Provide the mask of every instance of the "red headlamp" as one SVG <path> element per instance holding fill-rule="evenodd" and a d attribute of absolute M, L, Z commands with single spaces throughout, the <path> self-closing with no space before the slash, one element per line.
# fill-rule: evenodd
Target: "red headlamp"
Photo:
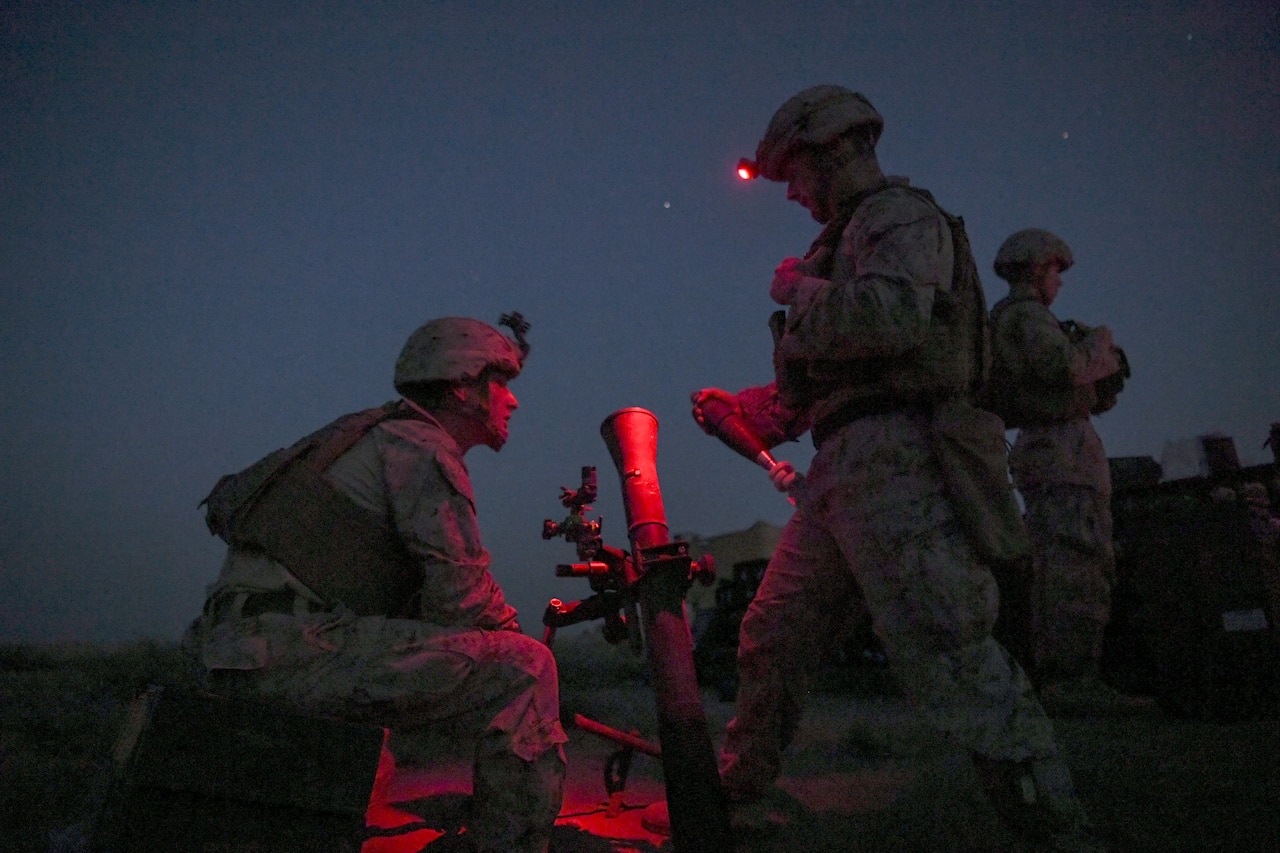
<path fill-rule="evenodd" d="M 736 171 L 740 179 L 748 181 L 757 178 L 759 174 L 758 164 L 747 158 L 741 158 L 738 163 Z"/>

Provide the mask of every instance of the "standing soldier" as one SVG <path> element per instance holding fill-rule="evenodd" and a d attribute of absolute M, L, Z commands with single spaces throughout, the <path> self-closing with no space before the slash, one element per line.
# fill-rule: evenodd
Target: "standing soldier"
<path fill-rule="evenodd" d="M 1013 480 L 1024 501 L 1033 554 L 1030 608 L 1029 666 L 1046 702 L 1065 699 L 1065 694 L 1102 687 L 1097 678 L 1115 568 L 1110 504 L 1111 488 L 1108 458 L 1089 417 L 1112 408 L 1128 368 L 1107 326 L 1089 328 L 1070 321 L 1061 322 L 1049 311 L 1062 285 L 1061 275 L 1073 264 L 1072 251 L 1060 237 L 1041 229 L 1025 229 L 1012 234 L 999 248 L 994 263 L 995 272 L 1009 283 L 1009 293 L 991 311 L 994 359 L 990 402 L 1009 428 L 1020 429 L 1009 458 Z"/>
<path fill-rule="evenodd" d="M 1055 743 L 1053 729 L 1020 665 L 991 636 L 998 596 L 990 565 L 1025 557 L 1025 537 L 1008 482 L 1007 459 L 999 420 L 968 402 L 985 378 L 987 307 L 962 224 L 939 207 L 928 193 L 882 173 L 874 151 L 884 120 L 862 94 L 825 84 L 801 92 L 776 111 L 748 169 L 787 185 L 787 198 L 803 205 L 825 227 L 804 258 L 783 260 L 774 275 L 770 297 L 788 310 L 775 314 L 774 382 L 733 394 L 713 388 L 694 393 L 694 417 L 708 429 L 703 407 L 713 398 L 741 413 L 770 447 L 810 431 L 818 449 L 803 484 L 795 489 L 796 506 L 740 628 L 738 699 L 721 754 L 721 777 L 738 818 L 768 794 L 780 770 L 780 755 L 794 733 L 821 653 L 840 634 L 841 622 L 865 603 L 890 666 L 918 711 L 969 750 L 993 803 L 1015 832 L 1052 839 L 1072 849 L 1092 849 L 1092 830 Z M 784 462 L 772 474 L 779 488 L 791 486 L 795 473 Z"/>
<path fill-rule="evenodd" d="M 208 499 L 210 528 L 231 543 L 224 565 L 188 638 L 216 692 L 277 700 L 309 711 L 374 722 L 396 729 L 425 725 L 475 742 L 473 811 L 468 834 L 478 851 L 546 851 L 561 801 L 564 767 L 556 664 L 547 646 L 521 633 L 515 614 L 489 571 L 490 556 L 481 541 L 464 453 L 480 445 L 502 449 L 517 402 L 507 383 L 520 372 L 527 349 L 522 320 L 516 315 L 505 319 L 516 331 L 518 344 L 482 321 L 451 317 L 430 321 L 411 334 L 396 363 L 394 384 L 402 399 L 343 418 L 237 475 L 223 478 Z M 254 490 L 262 495 L 252 503 L 241 496 Z"/>

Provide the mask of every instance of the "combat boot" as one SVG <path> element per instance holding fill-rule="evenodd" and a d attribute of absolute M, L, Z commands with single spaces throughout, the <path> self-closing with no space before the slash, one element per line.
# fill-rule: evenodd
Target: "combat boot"
<path fill-rule="evenodd" d="M 1092 823 L 1075 793 L 1069 770 L 1059 758 L 1050 758 L 1019 762 L 995 760 L 974 754 L 973 760 L 984 789 L 993 806 L 1005 824 L 1020 837 L 1043 844 L 1048 850 L 1084 853 L 1104 853 L 1107 848 L 1096 836 Z"/>

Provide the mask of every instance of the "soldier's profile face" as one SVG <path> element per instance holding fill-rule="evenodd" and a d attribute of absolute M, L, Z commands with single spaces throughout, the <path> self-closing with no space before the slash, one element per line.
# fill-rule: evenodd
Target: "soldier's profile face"
<path fill-rule="evenodd" d="M 1039 295 L 1042 302 L 1045 306 L 1050 306 L 1055 300 L 1062 286 L 1061 273 L 1061 263 L 1056 259 L 1042 265 L 1037 265 L 1034 282 L 1036 291 Z"/>
<path fill-rule="evenodd" d="M 832 178 L 813 157 L 804 152 L 798 152 L 789 159 L 783 171 L 783 177 L 787 182 L 787 198 L 805 207 L 816 221 L 823 224 L 829 221 Z"/>
<path fill-rule="evenodd" d="M 511 415 L 518 406 L 518 400 L 508 386 L 508 377 L 499 373 L 494 373 L 489 377 L 485 396 L 488 402 L 484 425 L 486 436 L 486 444 L 495 451 L 500 450 L 510 436 L 508 423 Z"/>
<path fill-rule="evenodd" d="M 496 451 L 504 446 L 509 436 L 508 423 L 511 415 L 518 406 L 518 400 L 508 386 L 509 379 L 507 375 L 495 370 L 487 370 L 483 376 L 454 386 L 451 397 L 452 421 L 456 426 L 455 439 L 465 449 L 479 445 L 485 445 Z"/>

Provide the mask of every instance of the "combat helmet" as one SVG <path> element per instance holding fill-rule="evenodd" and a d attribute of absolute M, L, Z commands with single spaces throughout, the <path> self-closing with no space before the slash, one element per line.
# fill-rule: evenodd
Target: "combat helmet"
<path fill-rule="evenodd" d="M 394 375 L 395 388 L 402 394 L 415 386 L 437 382 L 461 382 L 478 377 L 487 368 L 493 367 L 513 378 L 520 372 L 529 347 L 523 336 L 529 326 L 518 313 L 501 317 L 500 324 L 512 327 L 517 339 L 513 341 L 496 328 L 479 320 L 460 317 L 449 317 L 431 320 L 414 331 L 407 340 L 397 360 Z"/>
<path fill-rule="evenodd" d="M 774 114 L 756 151 L 755 171 L 771 181 L 782 181 L 782 168 L 792 153 L 800 146 L 816 146 L 830 143 L 854 128 L 864 127 L 869 130 L 872 147 L 877 142 L 884 127 L 883 118 L 864 95 L 841 86 L 825 84 L 809 88 L 790 98 Z"/>
<path fill-rule="evenodd" d="M 997 275 L 1009 282 L 1027 273 L 1032 266 L 1058 260 L 1062 272 L 1073 266 L 1073 258 L 1069 246 L 1059 237 L 1045 229 L 1029 228 L 1014 233 L 1006 239 L 997 252 L 994 262 L 994 269 Z"/>

